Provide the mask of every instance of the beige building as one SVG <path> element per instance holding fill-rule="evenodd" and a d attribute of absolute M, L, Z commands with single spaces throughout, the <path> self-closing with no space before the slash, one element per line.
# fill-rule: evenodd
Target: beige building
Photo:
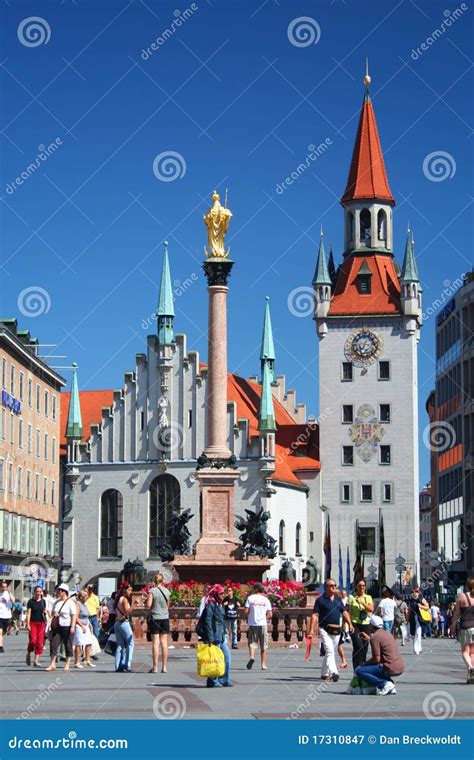
<path fill-rule="evenodd" d="M 12 592 L 19 596 L 27 593 L 35 581 L 50 583 L 56 581 L 59 555 L 59 531 L 60 475 L 59 452 L 60 424 L 60 389 L 66 382 L 39 357 L 38 339 L 31 337 L 29 332 L 18 330 L 16 319 L 0 320 L 0 378 L 1 384 L 0 415 L 0 577 L 10 580 Z"/>

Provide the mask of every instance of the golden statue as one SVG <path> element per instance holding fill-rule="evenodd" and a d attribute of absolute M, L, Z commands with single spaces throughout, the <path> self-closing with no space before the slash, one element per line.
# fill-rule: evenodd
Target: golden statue
<path fill-rule="evenodd" d="M 209 251 L 204 247 L 205 253 L 208 258 L 227 258 L 230 251 L 230 247 L 226 252 L 225 247 L 225 237 L 232 214 L 230 210 L 222 206 L 220 203 L 218 192 L 214 191 L 212 198 L 213 202 L 213 206 L 203 218 L 207 227 L 207 231 Z"/>

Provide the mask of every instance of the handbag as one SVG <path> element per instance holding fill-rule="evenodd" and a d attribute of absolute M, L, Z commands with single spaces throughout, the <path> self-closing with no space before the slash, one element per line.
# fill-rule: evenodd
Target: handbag
<path fill-rule="evenodd" d="M 105 653 L 115 657 L 117 646 L 116 636 L 115 631 L 109 634 L 104 650 Z"/>
<path fill-rule="evenodd" d="M 96 637 L 92 632 L 91 635 L 91 646 L 90 655 L 93 657 L 101 653 L 101 648 L 99 643 Z"/>
<path fill-rule="evenodd" d="M 430 623 L 432 619 L 430 611 L 422 608 L 420 608 L 419 611 L 420 616 L 422 621 L 426 623 Z"/>

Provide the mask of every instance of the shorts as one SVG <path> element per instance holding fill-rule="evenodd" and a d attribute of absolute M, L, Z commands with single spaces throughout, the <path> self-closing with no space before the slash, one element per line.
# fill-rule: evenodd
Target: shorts
<path fill-rule="evenodd" d="M 458 641 L 462 646 L 470 644 L 474 644 L 474 628 L 470 628 L 466 629 L 460 629 L 458 635 Z"/>
<path fill-rule="evenodd" d="M 12 620 L 11 618 L 0 618 L 0 629 L 4 632 L 6 632 L 8 628 L 11 624 Z"/>
<path fill-rule="evenodd" d="M 73 654 L 73 647 L 72 643 L 73 637 L 69 626 L 59 626 L 54 632 L 50 632 L 50 653 L 51 657 L 56 657 L 60 651 L 61 644 L 65 645 L 64 646 L 66 657 L 71 657 Z"/>
<path fill-rule="evenodd" d="M 151 618 L 148 622 L 148 633 L 152 635 L 163 634 L 168 634 L 170 629 L 169 626 L 169 619 L 161 619 Z"/>
<path fill-rule="evenodd" d="M 251 648 L 255 647 L 259 647 L 262 652 L 268 648 L 268 632 L 266 624 L 265 626 L 249 626 L 248 631 L 248 643 Z"/>

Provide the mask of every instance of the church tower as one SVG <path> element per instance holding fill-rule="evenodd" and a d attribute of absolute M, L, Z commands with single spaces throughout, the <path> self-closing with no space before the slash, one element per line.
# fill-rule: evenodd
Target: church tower
<path fill-rule="evenodd" d="M 396 583 L 395 557 L 401 553 L 413 577 L 418 575 L 419 550 L 418 497 L 418 423 L 417 346 L 421 321 L 421 290 L 412 243 L 409 232 L 402 271 L 395 261 L 393 247 L 393 211 L 395 203 L 389 184 L 374 111 L 369 92 L 370 77 L 366 74 L 364 96 L 347 184 L 341 200 L 344 212 L 344 251 L 336 275 L 328 273 L 322 239 L 313 283 L 315 302 L 314 316 L 319 343 L 319 382 L 320 410 L 324 410 L 320 425 L 320 445 L 322 464 L 321 503 L 330 514 L 333 556 L 337 555 L 339 544 L 344 557 L 348 547 L 351 568 L 356 560 L 356 530 L 359 535 L 360 561 L 376 575 L 381 551 L 381 521 L 383 517 L 386 582 L 391 585 Z"/>

